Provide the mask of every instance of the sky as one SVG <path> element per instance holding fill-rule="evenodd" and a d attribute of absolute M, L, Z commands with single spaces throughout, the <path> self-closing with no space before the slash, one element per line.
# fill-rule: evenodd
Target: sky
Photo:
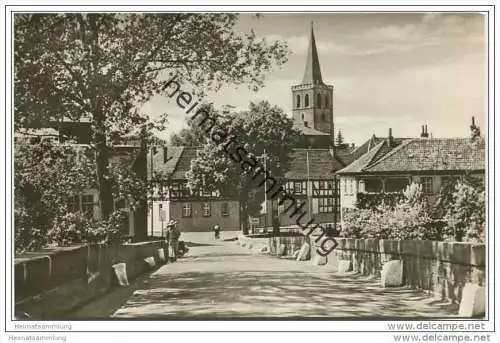
<path fill-rule="evenodd" d="M 253 29 L 257 36 L 271 40 L 283 40 L 287 42 L 291 52 L 288 62 L 267 75 L 266 86 L 256 92 L 240 87 L 228 86 L 215 93 L 209 94 L 208 98 L 217 106 L 231 105 L 239 109 L 246 109 L 251 101 L 267 100 L 281 107 L 291 118 L 292 102 L 291 85 L 300 84 L 304 72 L 311 25 L 313 21 L 323 81 L 334 86 L 334 117 L 335 127 L 341 130 L 346 142 L 360 144 L 372 135 L 387 136 L 390 127 L 395 137 L 418 137 L 424 124 L 428 125 L 428 132 L 434 137 L 467 137 L 470 133 L 469 127 L 472 115 L 483 132 L 486 109 L 486 87 L 487 73 L 485 19 L 481 14 L 471 13 L 266 13 L 260 18 L 243 13 L 234 29 L 238 33 L 245 33 Z M 186 126 L 186 114 L 168 97 L 157 96 L 144 106 L 143 110 L 155 116 L 167 112 L 169 116 L 168 130 L 158 135 L 164 139 Z"/>

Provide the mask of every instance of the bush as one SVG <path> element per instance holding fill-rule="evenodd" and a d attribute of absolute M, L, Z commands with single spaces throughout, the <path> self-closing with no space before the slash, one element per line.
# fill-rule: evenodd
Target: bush
<path fill-rule="evenodd" d="M 115 211 L 109 216 L 108 220 L 97 221 L 88 218 L 80 212 L 68 213 L 55 219 L 54 224 L 48 235 L 51 241 L 55 242 L 60 246 L 66 246 L 81 243 L 107 243 L 120 241 L 122 236 L 122 231 L 125 224 L 128 224 L 128 218 L 127 214 L 121 211 Z"/>
<path fill-rule="evenodd" d="M 428 213 L 427 205 L 423 197 L 421 185 L 413 183 L 406 188 L 401 197 L 403 198 L 393 204 L 394 198 L 387 205 L 381 196 L 379 205 L 368 209 L 358 209 L 344 215 L 344 224 L 342 235 L 347 237 L 409 240 L 414 239 L 428 239 L 432 240 L 441 239 L 441 225 L 430 217 Z"/>
<path fill-rule="evenodd" d="M 402 193 L 357 193 L 357 197 L 356 206 L 359 209 L 375 209 L 378 205 L 384 204 L 388 206 L 393 207 L 401 200 L 405 197 Z"/>
<path fill-rule="evenodd" d="M 458 182 L 453 193 L 453 200 L 448 207 L 445 218 L 448 224 L 446 232 L 446 236 L 453 238 L 458 241 L 467 240 L 465 241 L 484 242 L 485 234 L 485 189 L 461 182 Z"/>
<path fill-rule="evenodd" d="M 25 251 L 32 251 L 41 248 L 47 244 L 48 238 L 46 234 L 45 225 L 40 221 L 36 221 L 33 216 L 29 214 L 26 208 L 14 208 L 15 234 L 15 253 L 21 253 Z"/>
<path fill-rule="evenodd" d="M 89 232 L 92 224 L 91 220 L 80 212 L 71 212 L 61 216 L 55 217 L 53 227 L 49 230 L 48 235 L 52 241 L 58 244 L 58 246 L 66 246 L 78 243 L 82 243 L 86 241 Z"/>
<path fill-rule="evenodd" d="M 364 209 L 356 209 L 352 211 L 345 211 L 343 214 L 343 225 L 340 234 L 341 237 L 362 238 L 364 230 L 369 226 L 371 215 L 372 217 L 372 210 Z"/>

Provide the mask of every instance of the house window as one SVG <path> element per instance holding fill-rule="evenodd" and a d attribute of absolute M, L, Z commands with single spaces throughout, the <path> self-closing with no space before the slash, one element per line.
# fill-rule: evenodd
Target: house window
<path fill-rule="evenodd" d="M 183 203 L 182 206 L 182 217 L 191 217 L 192 215 L 192 204 L 190 203 Z"/>
<path fill-rule="evenodd" d="M 228 217 L 229 215 L 229 204 L 227 203 L 222 203 L 221 206 L 221 216 L 224 217 Z"/>
<path fill-rule="evenodd" d="M 162 204 L 159 204 L 158 207 L 158 216 L 161 217 L 162 211 Z"/>
<path fill-rule="evenodd" d="M 324 97 L 325 101 L 325 108 L 328 108 L 329 105 L 328 100 L 328 95 L 325 94 L 325 99 Z"/>
<path fill-rule="evenodd" d="M 285 190 L 288 194 L 299 195 L 304 195 L 306 194 L 306 190 L 307 184 L 306 186 L 306 181 L 289 181 L 284 184 L 284 188 Z"/>
<path fill-rule="evenodd" d="M 382 183 L 380 179 L 366 179 L 365 182 L 365 188 L 366 192 L 381 192 L 382 190 Z"/>
<path fill-rule="evenodd" d="M 209 203 L 203 203 L 202 206 L 202 216 L 205 217 L 210 217 L 211 215 L 211 204 Z"/>
<path fill-rule="evenodd" d="M 420 180 L 420 182 L 422 186 L 422 192 L 425 194 L 433 194 L 433 178 L 431 177 L 421 177 Z"/>
<path fill-rule="evenodd" d="M 327 120 L 327 118 L 324 112 L 323 114 L 322 112 L 321 117 L 321 121 L 326 122 Z"/>
<path fill-rule="evenodd" d="M 444 176 L 442 177 L 441 178 L 441 188 L 445 188 L 450 187 L 454 188 L 456 184 L 460 179 L 458 176 Z"/>
<path fill-rule="evenodd" d="M 68 200 L 68 211 L 71 212 L 76 212 L 80 211 L 80 197 L 78 196 L 71 196 Z"/>
<path fill-rule="evenodd" d="M 332 196 L 334 193 L 334 185 L 333 181 L 329 180 L 323 180 L 319 181 L 313 181 L 313 196 Z"/>
<path fill-rule="evenodd" d="M 317 107 L 320 108 L 321 108 L 321 94 L 317 94 Z"/>
<path fill-rule="evenodd" d="M 334 199 L 332 198 L 319 198 L 318 201 L 319 202 L 318 207 L 319 213 L 333 213 L 334 211 Z"/>
<path fill-rule="evenodd" d="M 93 216 L 94 208 L 93 195 L 82 195 L 82 211 L 85 215 L 92 216 Z"/>
<path fill-rule="evenodd" d="M 407 178 L 388 178 L 385 183 L 385 188 L 386 192 L 400 192 L 404 191 L 406 187 L 407 187 L 409 182 Z"/>
<path fill-rule="evenodd" d="M 305 96 L 304 105 L 304 107 L 309 107 L 309 97 L 307 93 Z"/>
<path fill-rule="evenodd" d="M 296 98 L 297 108 L 300 108 L 301 104 L 300 97 L 300 95 L 297 95 Z"/>
<path fill-rule="evenodd" d="M 298 181 L 295 181 L 294 184 L 294 193 L 297 194 L 301 194 L 302 192 L 302 182 Z"/>

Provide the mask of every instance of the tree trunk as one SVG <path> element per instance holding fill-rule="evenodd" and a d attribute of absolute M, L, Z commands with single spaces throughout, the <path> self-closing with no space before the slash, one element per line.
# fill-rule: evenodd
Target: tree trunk
<path fill-rule="evenodd" d="M 102 119 L 99 115 L 96 115 L 96 132 L 95 136 L 96 150 L 96 169 L 98 182 L 100 205 L 101 219 L 107 219 L 113 210 L 113 201 L 110 177 L 108 168 L 109 162 L 109 157 L 108 150 L 104 128 L 104 123 Z"/>
<path fill-rule="evenodd" d="M 247 201 L 244 199 L 240 199 L 240 222 L 242 225 L 242 231 L 243 235 L 248 235 L 249 231 L 248 222 L 248 216 Z"/>

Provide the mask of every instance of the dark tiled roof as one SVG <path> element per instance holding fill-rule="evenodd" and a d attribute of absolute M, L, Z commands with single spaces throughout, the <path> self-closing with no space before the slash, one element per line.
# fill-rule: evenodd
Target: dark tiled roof
<path fill-rule="evenodd" d="M 372 137 L 371 137 L 365 142 L 359 146 L 354 149 L 351 153 L 353 159 L 356 160 L 365 154 L 378 144 L 385 140 L 385 138 L 376 137 L 374 134 Z"/>
<path fill-rule="evenodd" d="M 354 157 L 353 157 L 351 148 L 342 149 L 336 148 L 335 153 L 336 156 L 341 160 L 343 165 L 345 166 L 348 165 L 354 161 Z"/>
<path fill-rule="evenodd" d="M 467 138 L 452 138 L 432 139 L 418 138 L 408 140 L 378 160 L 372 163 L 363 170 L 366 172 L 374 172 L 395 171 L 399 172 L 418 171 L 447 171 L 470 170 L 485 170 L 485 145 L 484 140 L 473 142 Z"/>
<path fill-rule="evenodd" d="M 199 148 L 188 147 L 184 147 L 183 151 L 179 158 L 175 171 L 172 176 L 172 179 L 177 180 L 182 180 L 186 178 L 185 174 L 190 170 L 191 162 L 197 155 L 197 151 Z"/>
<path fill-rule="evenodd" d="M 309 161 L 309 175 L 310 179 L 331 179 L 334 172 L 340 169 L 344 166 L 340 160 L 332 157 L 328 149 L 295 149 L 291 154 L 291 160 L 289 169 L 284 176 L 287 179 L 304 180 L 308 178 L 307 165 L 307 158 Z"/>
<path fill-rule="evenodd" d="M 298 130 L 303 134 L 309 136 L 327 136 L 331 135 L 329 133 L 325 133 L 315 129 L 308 126 L 304 126 L 303 124 L 299 123 L 294 123 L 294 129 Z"/>
<path fill-rule="evenodd" d="M 185 147 L 168 146 L 166 151 L 167 153 L 167 158 L 171 158 L 165 163 L 164 160 L 164 156 L 165 150 L 161 147 L 156 147 L 156 152 L 153 156 L 153 169 L 155 173 L 160 173 L 166 176 L 170 176 L 176 171 L 176 167 Z M 148 153 L 147 161 L 148 175 L 150 175 L 151 165 L 151 152 Z"/>
<path fill-rule="evenodd" d="M 290 155 L 291 158 L 289 171 L 285 172 L 285 178 L 298 180 L 299 179 L 303 180 L 307 179 L 307 159 L 309 159 L 309 175 L 311 179 L 328 179 L 332 178 L 335 171 L 344 167 L 345 165 L 341 160 L 332 157 L 328 149 L 294 149 Z M 168 147 L 168 154 L 174 157 L 165 164 L 163 162 L 163 151 L 158 151 L 153 162 L 155 171 L 170 175 L 173 180 L 182 180 L 186 179 L 185 173 L 190 170 L 191 161 L 196 157 L 198 148 L 186 147 Z M 148 159 L 148 168 L 150 168 L 150 159 Z"/>
<path fill-rule="evenodd" d="M 385 144 L 384 140 L 370 150 L 359 158 L 352 162 L 351 164 L 337 172 L 338 174 L 357 173 L 361 172 L 364 168 L 372 162 L 377 154 Z"/>

